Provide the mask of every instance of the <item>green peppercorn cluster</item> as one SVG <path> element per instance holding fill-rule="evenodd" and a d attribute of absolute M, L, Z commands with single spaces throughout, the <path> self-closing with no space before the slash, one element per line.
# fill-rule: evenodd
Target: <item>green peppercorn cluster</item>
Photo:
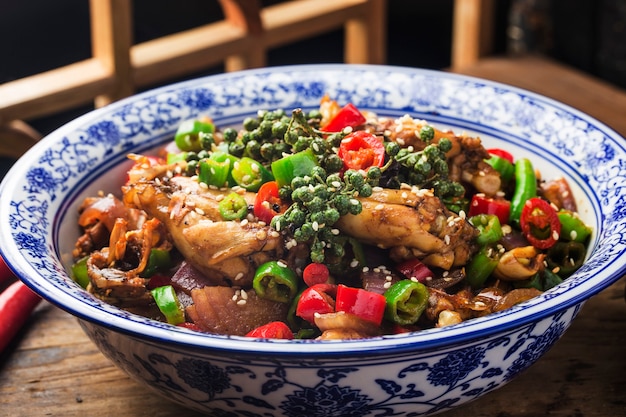
<path fill-rule="evenodd" d="M 242 130 L 227 128 L 221 132 L 224 144 L 231 155 L 238 157 L 251 157 L 266 166 L 288 154 L 296 153 L 309 149 L 317 156 L 319 165 L 309 175 L 294 178 L 291 184 L 280 188 L 281 200 L 293 203 L 285 213 L 274 217 L 271 227 L 291 235 L 296 242 L 306 243 L 310 246 L 311 258 L 314 262 L 326 262 L 344 257 L 346 240 L 333 226 L 342 215 L 360 213 L 363 207 L 357 197 L 370 197 L 373 188 L 381 184 L 388 188 L 398 188 L 404 183 L 423 188 L 429 188 L 455 212 L 465 207 L 460 200 L 465 191 L 463 186 L 449 179 L 445 153 L 451 149 L 451 141 L 442 137 L 437 143 L 433 143 L 435 131 L 431 126 L 425 125 L 419 130 L 419 138 L 428 144 L 420 151 L 400 147 L 398 143 L 385 139 L 386 162 L 383 167 L 370 167 L 366 173 L 348 170 L 342 174 L 343 162 L 336 152 L 347 132 L 323 134 L 319 129 L 322 117 L 318 109 L 307 113 L 298 108 L 293 110 L 290 116 L 282 109 L 259 111 L 255 117 L 249 117 L 244 120 Z M 212 132 L 200 136 L 201 152 L 187 152 L 188 174 L 194 175 L 199 161 L 210 156 L 211 149 L 215 148 L 215 138 Z"/>
<path fill-rule="evenodd" d="M 319 126 L 321 116 L 319 110 L 314 110 L 305 115 L 299 109 L 300 119 L 294 124 L 294 117 L 290 117 L 284 110 L 278 109 L 271 111 L 263 110 L 258 112 L 256 117 L 247 117 L 243 122 L 243 129 L 239 132 L 231 128 L 223 130 L 223 138 L 228 148 L 229 153 L 238 157 L 246 156 L 254 159 L 267 166 L 273 161 L 281 158 L 285 153 L 289 154 L 304 149 L 309 146 L 312 139 L 312 126 Z"/>
<path fill-rule="evenodd" d="M 405 183 L 422 188 L 433 189 L 433 193 L 442 200 L 451 199 L 463 196 L 465 190 L 462 185 L 449 179 L 449 169 L 445 153 L 451 149 L 452 145 L 450 139 L 442 138 L 436 143 L 430 143 L 419 151 L 414 151 L 409 148 L 402 148 L 395 142 L 386 142 L 386 153 L 392 157 L 390 164 L 397 164 L 397 174 L 393 179 L 393 183 L 385 185 L 392 188 L 398 187 L 401 183 Z M 431 141 L 434 136 L 433 128 L 425 125 L 420 132 L 420 138 L 427 143 Z"/>
<path fill-rule="evenodd" d="M 376 183 L 380 175 L 380 169 L 370 169 L 366 177 L 354 170 L 347 170 L 342 177 L 337 173 L 329 173 L 322 167 L 315 167 L 310 175 L 294 178 L 290 185 L 285 186 L 280 189 L 280 199 L 294 201 L 284 214 L 274 216 L 271 226 L 277 230 L 286 230 L 292 235 L 296 242 L 304 242 L 309 244 L 311 261 L 319 263 L 340 259 L 345 255 L 345 240 L 333 226 L 341 217 L 347 214 L 359 214 L 362 210 L 362 204 L 356 197 L 370 197 L 373 191 L 372 184 Z"/>

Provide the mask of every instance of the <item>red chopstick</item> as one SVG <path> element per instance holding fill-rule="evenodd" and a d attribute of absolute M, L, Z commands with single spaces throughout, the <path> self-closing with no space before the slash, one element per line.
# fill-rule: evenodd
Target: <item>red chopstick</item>
<path fill-rule="evenodd" d="M 0 354 L 6 348 L 27 320 L 31 313 L 41 300 L 41 298 L 23 283 L 18 279 L 5 289 L 0 295 Z M 17 279 L 11 271 L 0 256 L 0 284 Z"/>

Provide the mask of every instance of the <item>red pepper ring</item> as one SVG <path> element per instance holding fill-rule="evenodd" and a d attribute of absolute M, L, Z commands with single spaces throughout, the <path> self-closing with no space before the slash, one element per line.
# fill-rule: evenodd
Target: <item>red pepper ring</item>
<path fill-rule="evenodd" d="M 523 207 L 520 218 L 520 225 L 523 233 L 528 241 L 535 247 L 539 249 L 547 249 L 553 246 L 560 238 L 561 226 L 557 213 L 553 206 L 545 200 L 537 196 L 526 201 Z"/>
<path fill-rule="evenodd" d="M 279 188 L 276 181 L 270 181 L 263 184 L 258 191 L 256 195 L 253 208 L 253 212 L 256 217 L 267 224 L 270 224 L 273 217 L 278 214 L 285 212 L 288 206 L 279 198 Z"/>
<path fill-rule="evenodd" d="M 338 155 L 343 161 L 345 169 L 366 170 L 373 166 L 382 167 L 384 163 L 385 155 L 385 148 L 382 140 L 375 135 L 365 131 L 354 131 L 348 135 L 342 140 L 338 151 Z"/>

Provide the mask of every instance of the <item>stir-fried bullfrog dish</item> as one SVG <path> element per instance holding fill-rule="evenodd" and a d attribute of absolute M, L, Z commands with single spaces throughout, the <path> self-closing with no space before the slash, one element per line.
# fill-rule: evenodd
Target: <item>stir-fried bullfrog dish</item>
<path fill-rule="evenodd" d="M 355 339 L 446 326 L 506 309 L 554 287 L 582 265 L 591 230 L 577 215 L 576 202 L 564 178 L 543 178 L 528 158 L 515 158 L 504 149 L 486 149 L 479 138 L 440 129 L 407 115 L 399 118 L 381 117 L 325 98 L 316 110 L 264 110 L 244 120 L 241 128 L 215 126 L 208 117 L 183 122 L 171 142 L 155 155 L 128 155 L 134 163 L 121 190 L 109 190 L 84 200 L 77 217 L 82 234 L 75 244 L 73 274 L 76 281 L 97 297 L 126 310 L 201 332 L 266 338 Z"/>

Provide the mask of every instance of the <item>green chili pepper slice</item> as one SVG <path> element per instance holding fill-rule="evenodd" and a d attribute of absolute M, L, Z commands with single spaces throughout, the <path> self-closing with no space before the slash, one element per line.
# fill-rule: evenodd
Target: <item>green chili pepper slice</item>
<path fill-rule="evenodd" d="M 506 159 L 502 157 L 495 155 L 491 155 L 489 159 L 485 160 L 485 162 L 492 166 L 496 171 L 498 171 L 502 180 L 505 185 L 509 183 L 513 179 L 515 172 L 515 168 L 513 163 Z"/>
<path fill-rule="evenodd" d="M 233 164 L 232 175 L 237 184 L 248 191 L 258 191 L 262 184 L 269 181 L 272 181 L 274 178 L 271 172 L 264 167 L 260 162 L 248 157 L 243 157 Z"/>
<path fill-rule="evenodd" d="M 218 207 L 220 214 L 224 220 L 228 221 L 233 220 L 239 220 L 243 218 L 247 215 L 248 211 L 248 206 L 246 201 L 243 196 L 235 192 L 232 192 L 226 196 L 219 202 Z"/>
<path fill-rule="evenodd" d="M 271 163 L 271 170 L 279 188 L 283 186 L 291 184 L 291 181 L 296 177 L 302 177 L 310 174 L 314 167 L 318 165 L 317 158 L 311 149 L 307 148 L 306 150 L 290 155 L 285 156 Z"/>
<path fill-rule="evenodd" d="M 398 281 L 385 291 L 384 296 L 386 300 L 386 304 L 384 317 L 388 320 L 401 325 L 413 324 L 418 320 L 427 306 L 429 294 L 427 287 L 421 283 L 408 279 Z"/>
<path fill-rule="evenodd" d="M 151 293 L 159 309 L 165 317 L 168 323 L 176 325 L 185 322 L 185 316 L 184 309 L 174 289 L 171 285 L 166 285 L 151 290 Z"/>
<path fill-rule="evenodd" d="M 294 271 L 278 261 L 269 261 L 258 267 L 253 278 L 253 288 L 259 297 L 277 302 L 288 303 L 297 295 L 299 281 Z"/>
<path fill-rule="evenodd" d="M 534 275 L 530 279 L 521 281 L 516 281 L 512 283 L 515 288 L 534 288 L 540 291 L 546 291 L 550 289 L 563 282 L 563 279 L 555 273 L 548 269 L 544 268 L 543 270 Z"/>
<path fill-rule="evenodd" d="M 172 263 L 171 262 L 170 251 L 168 250 L 153 248 L 150 252 L 147 265 L 140 275 L 144 278 L 148 278 L 154 275 L 156 272 L 170 268 Z"/>
<path fill-rule="evenodd" d="M 90 282 L 88 274 L 87 265 L 87 261 L 90 256 L 85 256 L 72 265 L 72 277 L 76 283 L 80 285 L 83 288 L 87 288 Z"/>
<path fill-rule="evenodd" d="M 231 172 L 231 161 L 227 159 L 221 162 L 209 158 L 201 160 L 198 165 L 198 181 L 211 186 L 220 187 L 228 186 L 228 178 Z"/>
<path fill-rule="evenodd" d="M 557 215 L 561 224 L 561 232 L 560 237 L 563 239 L 570 240 L 576 242 L 583 243 L 587 240 L 593 230 L 583 222 L 576 213 L 568 210 L 559 210 Z"/>
<path fill-rule="evenodd" d="M 556 274 L 562 277 L 566 277 L 570 275 L 580 268 L 584 262 L 586 254 L 586 249 L 585 245 L 579 242 L 572 241 L 568 242 L 558 242 L 548 250 L 546 260 L 548 267 L 554 270 Z"/>
<path fill-rule="evenodd" d="M 232 173 L 235 162 L 239 161 L 239 158 L 235 156 L 230 154 L 226 151 L 220 150 L 216 150 L 212 152 L 208 159 L 220 162 L 230 161 L 230 165 L 229 170 L 227 177 L 227 185 L 230 187 L 237 185 L 237 184 L 233 177 Z"/>
<path fill-rule="evenodd" d="M 479 230 L 479 234 L 476 240 L 478 244 L 482 246 L 485 245 L 495 243 L 500 240 L 503 236 L 502 228 L 498 216 L 491 214 L 483 214 L 474 216 L 469 219 L 470 223 Z"/>
<path fill-rule="evenodd" d="M 472 288 L 477 289 L 482 287 L 487 279 L 495 269 L 498 264 L 499 260 L 498 252 L 490 246 L 484 246 L 480 251 L 475 254 L 466 268 L 466 281 L 470 284 Z"/>
<path fill-rule="evenodd" d="M 543 274 L 544 281 L 543 290 L 546 291 L 550 289 L 563 282 L 563 279 L 556 274 L 551 271 L 547 269 L 544 269 L 542 274 Z"/>
<path fill-rule="evenodd" d="M 175 134 L 174 140 L 178 148 L 183 151 L 192 151 L 196 152 L 202 150 L 201 139 L 201 134 L 213 133 L 215 129 L 214 124 L 195 119 L 192 119 L 182 122 L 179 126 Z"/>
<path fill-rule="evenodd" d="M 169 152 L 167 155 L 166 159 L 166 163 L 169 165 L 180 162 L 183 162 L 187 160 L 187 158 L 188 152 L 179 152 L 175 153 Z"/>
<path fill-rule="evenodd" d="M 519 225 L 519 220 L 525 203 L 529 199 L 537 196 L 537 188 L 536 175 L 532 164 L 528 158 L 520 158 L 515 163 L 515 188 L 513 196 L 511 200 L 510 213 L 509 220 L 511 224 Z"/>
<path fill-rule="evenodd" d="M 543 291 L 544 290 L 544 286 L 542 281 L 542 277 L 540 273 L 535 273 L 530 279 L 518 281 L 513 281 L 513 286 L 516 288 L 534 288 L 538 290 Z"/>

